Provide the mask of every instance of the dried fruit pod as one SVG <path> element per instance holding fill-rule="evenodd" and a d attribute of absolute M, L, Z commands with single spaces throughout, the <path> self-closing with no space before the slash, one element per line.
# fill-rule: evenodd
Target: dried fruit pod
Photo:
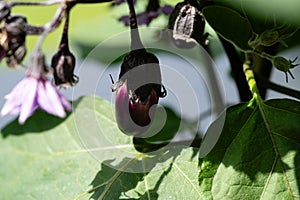
<path fill-rule="evenodd" d="M 5 19 L 9 16 L 11 11 L 10 6 L 6 3 L 8 2 L 0 1 L 0 22 L 4 19 Z"/>
<path fill-rule="evenodd" d="M 52 58 L 51 67 L 53 68 L 54 74 L 53 72 L 55 85 L 58 85 L 64 87 L 71 86 L 75 85 L 78 82 L 79 78 L 75 75 L 74 74 L 74 70 L 76 61 L 74 56 L 71 52 L 67 51 L 65 51 L 59 50 Z"/>
<path fill-rule="evenodd" d="M 14 67 L 22 62 L 22 61 L 26 54 L 26 48 L 25 44 L 26 34 L 25 27 L 27 23 L 26 17 L 19 15 L 11 15 L 6 18 L 5 17 L 3 28 L 0 29 L 0 61 L 5 57 L 7 57 L 7 63 L 9 67 Z"/>
<path fill-rule="evenodd" d="M 175 45 L 181 48 L 190 48 L 194 47 L 198 43 L 205 45 L 209 44 L 207 38 L 208 34 L 204 34 L 205 22 L 204 18 L 201 12 L 193 5 L 186 1 L 177 4 L 171 14 L 169 19 L 169 23 L 168 27 L 172 30 L 171 33 Z"/>
<path fill-rule="evenodd" d="M 53 70 L 54 79 L 55 85 L 62 86 L 60 87 L 65 87 L 72 86 L 79 82 L 79 78 L 75 75 L 74 74 L 74 70 L 76 62 L 74 55 L 70 52 L 69 47 L 68 38 L 69 18 L 69 14 L 70 10 L 73 6 L 73 4 L 68 4 L 68 6 L 66 12 L 66 17 L 63 31 L 61 41 L 59 46 L 59 50 L 57 52 L 52 58 L 51 66 Z"/>

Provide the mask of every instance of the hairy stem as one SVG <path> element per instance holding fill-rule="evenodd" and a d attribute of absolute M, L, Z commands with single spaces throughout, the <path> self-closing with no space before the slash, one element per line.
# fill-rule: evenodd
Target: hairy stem
<path fill-rule="evenodd" d="M 146 10 L 147 12 L 156 11 L 160 8 L 159 1 L 157 0 L 149 0 L 148 2 L 148 6 L 147 4 Z"/>
<path fill-rule="evenodd" d="M 68 3 L 67 5 L 66 3 L 65 18 L 65 22 L 63 30 L 62 38 L 61 39 L 60 46 L 59 48 L 65 52 L 69 52 L 69 48 L 68 35 L 69 25 L 70 11 L 73 7 L 76 4 L 72 3 Z"/>
<path fill-rule="evenodd" d="M 243 64 L 244 74 L 245 74 L 248 85 L 253 97 L 252 100 L 252 101 L 254 100 L 258 100 L 258 101 L 262 100 L 260 96 L 256 81 L 254 77 L 254 74 L 252 69 L 250 65 L 250 61 L 248 60 Z"/>
<path fill-rule="evenodd" d="M 133 2 L 132 0 L 127 0 L 128 5 L 129 9 L 130 24 L 131 32 L 131 50 L 134 50 L 144 48 L 141 41 L 138 28 L 137 23 L 136 15 Z"/>

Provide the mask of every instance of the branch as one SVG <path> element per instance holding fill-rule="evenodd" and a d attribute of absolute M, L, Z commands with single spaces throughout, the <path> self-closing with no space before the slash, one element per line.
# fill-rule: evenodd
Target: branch
<path fill-rule="evenodd" d="M 283 94 L 296 98 L 300 100 L 300 91 L 299 91 L 289 88 L 276 84 L 263 77 L 256 74 L 255 75 L 256 79 L 259 86 L 264 88 L 266 89 L 270 89 Z"/>
<path fill-rule="evenodd" d="M 50 21 L 43 26 L 43 32 L 39 38 L 37 42 L 35 47 L 35 51 L 39 52 L 42 44 L 45 38 L 48 34 L 50 32 L 54 30 L 58 27 L 61 22 L 63 18 L 65 13 L 66 6 L 63 2 L 60 7 L 57 10 L 54 16 L 51 21 Z"/>
<path fill-rule="evenodd" d="M 85 4 L 98 3 L 110 2 L 114 0 L 47 0 L 49 1 L 37 2 L 9 2 L 8 1 L 7 6 L 11 7 L 16 6 L 46 6 L 58 4 L 65 3 Z"/>

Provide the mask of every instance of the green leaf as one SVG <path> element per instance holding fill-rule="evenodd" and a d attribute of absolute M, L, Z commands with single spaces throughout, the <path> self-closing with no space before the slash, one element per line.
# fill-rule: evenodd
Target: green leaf
<path fill-rule="evenodd" d="M 289 38 L 295 34 L 299 28 L 300 24 L 296 24 L 292 23 L 278 15 L 278 13 L 270 12 L 272 13 L 266 12 L 259 13 L 259 15 L 251 10 L 247 9 L 247 4 L 249 8 L 249 4 L 249 1 L 243 1 L 241 2 L 244 8 L 245 6 L 246 8 L 242 10 L 244 14 L 248 20 L 251 25 L 253 32 L 254 32 L 260 36 L 266 32 L 271 30 L 277 32 L 280 40 Z M 251 4 L 250 5 L 254 3 L 250 3 Z"/>
<path fill-rule="evenodd" d="M 251 48 L 248 44 L 248 42 L 251 38 L 253 33 L 250 24 L 246 18 L 242 17 L 239 13 L 234 10 L 221 6 L 208 6 L 203 9 L 203 13 L 205 17 L 206 20 L 213 29 L 223 37 L 227 40 L 233 43 L 239 48 L 243 50 L 251 50 Z"/>
<path fill-rule="evenodd" d="M 297 0 L 288 0 L 284 1 L 278 0 L 267 0 L 261 1 L 257 0 L 254 0 L 250 1 L 227 1 L 232 4 L 238 3 L 242 4 L 244 10 L 251 15 L 256 17 L 256 19 L 266 19 L 266 17 L 270 20 L 275 19 L 277 24 L 287 23 L 295 26 L 299 26 L 299 22 L 300 18 L 299 16 L 300 2 Z"/>
<path fill-rule="evenodd" d="M 253 13 L 251 13 L 244 11 L 244 13 L 248 20 L 251 25 L 253 32 L 260 34 L 264 32 L 265 30 L 274 28 L 275 27 L 274 20 L 273 16 L 268 16 L 267 13 L 263 13 L 266 15 L 258 17 L 256 16 L 258 15 L 253 15 Z"/>
<path fill-rule="evenodd" d="M 244 0 L 214 0 L 215 5 L 221 5 L 232 8 L 238 11 L 242 11 L 243 10 L 250 14 L 257 19 L 257 22 L 260 23 L 267 19 L 273 20 L 275 17 L 278 24 L 283 22 L 294 25 L 299 25 L 300 17 L 299 15 L 300 3 L 298 0 L 284 0 L 286 1 L 278 0 L 263 0 L 265 1 L 257 0 L 246 1 Z"/>
<path fill-rule="evenodd" d="M 217 143 L 211 152 L 205 157 L 199 159 L 199 181 L 201 188 L 201 194 L 207 199 L 299 199 L 300 170 L 299 166 L 300 162 L 299 152 L 300 148 L 300 103 L 292 100 L 283 99 L 281 100 L 271 100 L 266 102 L 260 107 L 250 108 L 245 104 L 236 105 L 228 109 L 223 130 Z"/>
<path fill-rule="evenodd" d="M 122 170 L 115 170 L 116 166 L 112 166 L 110 162 L 104 163 L 101 164 L 101 169 L 95 178 L 92 183 L 94 190 L 90 190 L 93 194 L 91 199 L 131 199 L 184 199 L 197 199 L 201 198 L 199 192 L 200 191 L 197 178 L 197 156 L 193 156 L 196 149 L 189 148 L 181 150 L 179 148 L 173 149 L 171 148 L 167 150 L 163 149 L 156 155 L 160 155 L 158 160 L 156 156 L 151 158 L 143 157 L 140 160 L 124 158 L 122 165 L 116 167 L 126 167 Z M 152 171 L 145 170 L 138 173 L 131 173 L 125 170 L 130 169 L 132 165 L 136 165 L 140 167 L 140 169 L 145 169 L 145 164 L 152 162 L 153 160 L 153 165 L 148 165 Z M 173 190 L 178 187 L 177 191 Z"/>
<path fill-rule="evenodd" d="M 0 185 L 1 200 L 46 199 L 97 199 L 102 196 L 106 199 L 119 199 L 123 198 L 136 199 L 164 199 L 168 198 L 177 199 L 198 199 L 200 190 L 198 184 L 198 158 L 197 154 L 198 150 L 181 146 L 167 146 L 147 154 L 136 151 L 133 142 L 132 138 L 119 131 L 114 118 L 113 105 L 106 101 L 95 97 L 84 97 L 73 103 L 74 111 L 68 114 L 67 119 L 62 119 L 51 116 L 39 110 L 22 126 L 15 120 L 1 130 L 0 147 Z"/>

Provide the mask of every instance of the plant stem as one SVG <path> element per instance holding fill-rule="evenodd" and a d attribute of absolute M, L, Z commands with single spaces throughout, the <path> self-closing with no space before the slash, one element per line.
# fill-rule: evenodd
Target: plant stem
<path fill-rule="evenodd" d="M 61 22 L 63 17 L 64 17 L 66 6 L 63 2 L 60 7 L 57 10 L 54 16 L 51 21 L 50 21 L 43 26 L 44 27 L 44 31 L 43 32 L 39 38 L 37 42 L 35 47 L 35 51 L 39 52 L 41 48 L 41 46 L 45 38 L 48 34 L 48 33 L 52 31 L 56 28 L 58 27 Z"/>
<path fill-rule="evenodd" d="M 17 6 L 47 6 L 52 5 L 59 4 L 63 2 L 63 0 L 47 0 L 49 1 L 35 2 L 24 2 L 22 1 L 18 2 L 20 1 L 14 2 L 8 2 L 8 6 L 10 7 Z"/>
<path fill-rule="evenodd" d="M 247 82 L 245 79 L 244 73 L 242 67 L 241 67 L 243 63 L 242 63 L 241 59 L 238 54 L 234 46 L 229 42 L 224 39 L 220 36 L 219 37 L 219 38 L 226 53 L 228 57 L 230 63 L 232 74 L 234 80 L 239 93 L 240 101 L 247 101 L 251 100 L 252 96 L 251 92 L 249 91 Z"/>
<path fill-rule="evenodd" d="M 248 53 L 252 53 L 252 52 L 257 55 L 261 57 L 262 58 L 264 58 L 272 62 L 272 56 L 267 53 L 259 51 L 256 49 L 255 49 L 251 52 Z"/>
<path fill-rule="evenodd" d="M 136 15 L 134 5 L 132 0 L 127 0 L 127 2 L 129 9 L 130 24 L 131 36 L 131 51 L 144 48 L 141 41 L 138 28 Z"/>
<path fill-rule="evenodd" d="M 253 102 L 254 101 L 262 101 L 261 97 L 260 96 L 258 88 L 255 80 L 253 71 L 250 65 L 250 61 L 248 59 L 243 65 L 244 74 L 245 74 L 248 85 L 253 97 L 249 104 L 252 104 Z"/>
<path fill-rule="evenodd" d="M 99 3 L 110 2 L 113 0 L 47 0 L 49 1 L 35 2 L 25 2 L 21 1 L 13 2 L 9 2 L 6 4 L 10 7 L 15 6 L 46 6 L 58 4 L 65 3 L 73 3 L 71 2 L 78 4 L 76 3 L 84 4 Z"/>

